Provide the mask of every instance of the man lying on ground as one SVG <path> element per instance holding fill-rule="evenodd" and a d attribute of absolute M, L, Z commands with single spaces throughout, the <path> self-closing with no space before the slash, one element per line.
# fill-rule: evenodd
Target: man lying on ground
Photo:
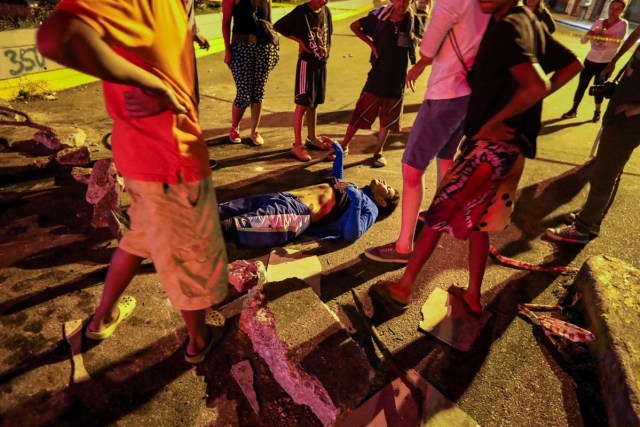
<path fill-rule="evenodd" d="M 343 181 L 343 150 L 339 144 L 326 137 L 321 137 L 327 149 L 333 149 L 336 153 L 331 177 L 326 178 L 319 184 L 302 188 L 294 191 L 249 196 L 219 204 L 218 209 L 225 239 L 245 246 L 256 247 L 280 246 L 294 239 L 307 230 L 322 238 L 353 242 L 363 235 L 379 217 L 388 216 L 397 206 L 400 196 L 396 190 L 386 184 L 384 180 L 372 180 L 369 185 L 359 190 L 354 184 Z"/>

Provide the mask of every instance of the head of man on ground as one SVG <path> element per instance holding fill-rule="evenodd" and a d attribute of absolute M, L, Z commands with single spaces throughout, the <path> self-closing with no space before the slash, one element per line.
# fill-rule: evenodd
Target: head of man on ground
<path fill-rule="evenodd" d="M 400 192 L 390 186 L 383 180 L 373 179 L 368 186 L 363 187 L 363 192 L 374 201 L 379 210 L 378 219 L 384 218 L 390 215 L 395 209 L 398 206 L 400 198 Z"/>

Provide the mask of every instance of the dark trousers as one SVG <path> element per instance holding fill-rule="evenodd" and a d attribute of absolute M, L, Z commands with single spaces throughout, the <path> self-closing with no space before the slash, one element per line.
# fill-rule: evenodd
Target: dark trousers
<path fill-rule="evenodd" d="M 594 79 L 594 84 L 601 84 L 606 80 L 600 78 L 600 73 L 605 68 L 608 63 L 597 63 L 585 59 L 583 71 L 579 74 L 579 83 L 574 96 L 574 101 L 573 110 L 577 110 L 578 107 L 592 79 Z M 595 96 L 595 104 L 600 105 L 603 101 L 603 96 Z"/>
<path fill-rule="evenodd" d="M 620 114 L 613 119 L 606 122 L 603 127 L 598 150 L 590 178 L 590 187 L 587 199 L 576 221 L 576 226 L 579 231 L 584 232 L 599 233 L 601 223 L 616 194 L 618 180 L 633 152 L 640 144 L 640 121 L 638 116 L 627 118 Z"/>

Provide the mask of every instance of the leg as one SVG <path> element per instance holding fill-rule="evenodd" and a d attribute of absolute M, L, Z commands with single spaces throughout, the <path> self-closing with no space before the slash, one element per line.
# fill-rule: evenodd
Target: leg
<path fill-rule="evenodd" d="M 234 129 L 238 129 L 240 121 L 242 120 L 245 110 L 246 109 L 237 107 L 235 103 L 232 106 L 232 128 Z M 252 109 L 252 115 L 253 113 L 253 107 Z"/>
<path fill-rule="evenodd" d="M 205 319 L 205 310 L 190 311 L 184 310 L 180 310 L 185 323 L 189 337 L 187 352 L 188 354 L 193 355 L 201 353 L 205 348 L 211 339 L 210 334 L 206 326 Z"/>
<path fill-rule="evenodd" d="M 401 279 L 397 283 L 393 283 L 389 286 L 390 292 L 401 300 L 407 301 L 409 299 L 413 285 L 417 276 L 433 252 L 440 238 L 442 233 L 429 227 L 425 227 L 418 239 L 415 250 L 412 254 L 406 269 Z"/>
<path fill-rule="evenodd" d="M 341 145 L 343 149 L 347 148 L 349 143 L 353 137 L 356 133 L 358 129 L 350 124 L 347 128 L 346 132 L 341 143 Z"/>
<path fill-rule="evenodd" d="M 246 108 L 250 105 L 251 84 L 251 77 L 245 73 L 245 70 L 252 60 L 251 46 L 247 43 L 233 43 L 231 47 L 231 59 L 229 65 L 236 87 L 236 96 L 233 102 L 231 115 L 232 127 L 229 137 L 230 141 L 234 143 L 240 143 L 241 141 L 238 130 L 239 124 L 244 114 Z"/>
<path fill-rule="evenodd" d="M 258 130 L 261 118 L 262 108 L 262 103 L 260 102 L 256 102 L 251 104 L 251 110 L 252 126 L 251 133 L 253 134 L 257 132 Z"/>
<path fill-rule="evenodd" d="M 375 149 L 374 154 L 374 158 L 376 154 L 382 154 L 384 146 L 386 142 L 389 133 L 389 129 L 381 126 L 378 135 L 378 143 Z"/>
<path fill-rule="evenodd" d="M 407 164 L 402 163 L 403 180 L 401 230 L 396 241 L 396 251 L 400 253 L 410 253 L 413 249 L 413 243 L 417 219 L 424 195 L 424 171 L 412 167 Z"/>
<path fill-rule="evenodd" d="M 486 267 L 486 263 L 489 250 L 489 235 L 485 232 L 472 232 L 470 236 L 469 245 L 469 286 L 467 292 L 464 293 L 464 298 L 473 311 L 481 311 L 481 306 L 480 301 L 481 287 Z"/>
<path fill-rule="evenodd" d="M 446 159 L 436 158 L 437 170 L 437 185 L 439 186 L 447 172 L 450 168 L 453 163 L 453 159 Z"/>
<path fill-rule="evenodd" d="M 317 117 L 317 105 L 308 108 L 306 112 L 306 117 L 308 137 L 313 142 L 317 137 L 316 131 Z"/>
<path fill-rule="evenodd" d="M 302 146 L 301 134 L 302 130 L 302 124 L 303 118 L 308 107 L 301 105 L 296 105 L 294 112 L 293 122 L 294 134 L 294 146 Z"/>
<path fill-rule="evenodd" d="M 590 187 L 587 199 L 576 221 L 576 227 L 581 233 L 592 232 L 597 234 L 605 212 L 610 204 L 615 193 L 616 182 L 634 150 L 640 143 L 640 137 L 636 126 L 629 126 L 626 122 L 609 124 L 603 128 L 602 136 L 589 181 Z"/>
<path fill-rule="evenodd" d="M 588 60 L 584 60 L 584 65 L 585 67 L 579 76 L 579 81 L 578 86 L 574 95 L 574 100 L 573 105 L 570 112 L 576 113 L 579 105 L 580 104 L 585 92 L 587 89 L 591 80 L 594 76 L 594 63 Z"/>
<path fill-rule="evenodd" d="M 98 332 L 103 328 L 102 326 L 111 322 L 119 316 L 117 304 L 124 291 L 136 273 L 143 259 L 118 248 L 112 256 L 100 302 L 88 327 L 90 331 Z"/>

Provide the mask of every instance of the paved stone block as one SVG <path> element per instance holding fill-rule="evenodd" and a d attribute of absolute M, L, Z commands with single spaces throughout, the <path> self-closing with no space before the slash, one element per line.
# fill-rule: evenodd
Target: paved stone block
<path fill-rule="evenodd" d="M 595 256 L 588 259 L 583 265 L 574 283 L 578 291 L 582 293 L 585 312 L 589 323 L 587 328 L 596 334 L 596 339 L 590 346 L 597 362 L 597 370 L 602 389 L 602 395 L 607 413 L 609 424 L 613 426 L 640 426 L 640 337 L 637 332 L 640 328 L 640 297 L 637 290 L 640 285 L 640 271 L 616 258 L 604 256 Z"/>
<path fill-rule="evenodd" d="M 324 425 L 332 425 L 342 410 L 355 407 L 366 395 L 371 374 L 371 368 L 363 352 L 352 339 L 333 313 L 322 302 L 306 283 L 298 279 L 289 279 L 279 282 L 270 282 L 262 288 L 257 287 L 251 290 L 247 298 L 246 307 L 241 314 L 240 327 L 250 338 L 255 351 L 265 360 L 276 380 L 296 403 L 308 405 Z"/>

